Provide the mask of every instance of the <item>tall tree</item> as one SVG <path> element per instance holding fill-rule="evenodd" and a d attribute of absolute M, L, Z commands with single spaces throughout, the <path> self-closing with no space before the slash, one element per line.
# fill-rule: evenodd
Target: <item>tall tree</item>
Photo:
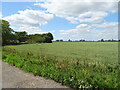
<path fill-rule="evenodd" d="M 50 33 L 46 33 L 42 34 L 37 34 L 29 35 L 29 39 L 28 42 L 31 43 L 52 43 L 53 37 L 54 36 Z"/>
<path fill-rule="evenodd" d="M 44 42 L 48 43 L 52 43 L 53 37 L 53 35 L 49 32 L 50 33 L 43 34 L 44 40 Z"/>
<path fill-rule="evenodd" d="M 9 44 L 14 43 L 16 39 L 14 33 L 13 29 L 10 28 L 10 25 L 8 21 L 4 20 L 0 20 L 0 25 L 2 28 L 1 27 L 2 31 L 1 29 L 2 33 L 2 45 L 6 45 Z"/>
<path fill-rule="evenodd" d="M 52 43 L 53 37 L 53 35 L 49 32 L 50 33 L 39 34 L 27 35 L 27 32 L 23 31 L 25 32 L 18 32 L 12 31 L 14 30 L 10 28 L 10 25 L 8 21 L 4 20 L 0 20 L 0 25 L 2 28 L 1 27 L 2 35 L 2 40 L 1 40 L 3 45 L 16 44 L 18 43 L 17 41 L 21 42 L 19 43 L 23 42 L 28 41 L 30 43 Z"/>
<path fill-rule="evenodd" d="M 24 32 L 15 32 L 15 34 L 17 38 L 18 41 L 21 42 L 25 42 L 27 39 L 27 32 L 23 31 Z"/>

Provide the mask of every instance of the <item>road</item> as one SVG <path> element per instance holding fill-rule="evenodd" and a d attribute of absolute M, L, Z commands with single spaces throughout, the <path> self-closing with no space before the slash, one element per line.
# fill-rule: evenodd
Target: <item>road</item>
<path fill-rule="evenodd" d="M 54 81 L 50 79 L 46 79 L 42 77 L 38 76 L 34 76 L 33 74 L 27 73 L 23 71 L 18 68 L 17 68 L 14 66 L 9 65 L 8 63 L 2 62 L 2 87 L 5 88 L 66 88 L 71 89 L 65 86 L 62 86 L 61 84 Z"/>

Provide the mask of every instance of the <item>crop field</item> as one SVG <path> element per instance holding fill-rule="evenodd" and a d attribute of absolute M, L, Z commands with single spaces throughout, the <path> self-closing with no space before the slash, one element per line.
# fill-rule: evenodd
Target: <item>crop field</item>
<path fill-rule="evenodd" d="M 50 78 L 58 82 L 73 88 L 79 89 L 77 88 L 117 88 L 118 86 L 118 59 L 118 42 L 54 42 L 52 43 L 43 43 L 29 44 L 17 45 L 7 46 L 3 47 L 3 60 L 17 67 L 18 67 L 27 72 L 33 73 L 35 75 L 44 76 L 42 77 Z"/>
<path fill-rule="evenodd" d="M 35 56 L 40 55 L 38 54 L 49 56 L 54 56 L 60 60 L 62 59 L 60 58 L 65 58 L 69 60 L 74 60 L 78 59 L 82 60 L 86 59 L 92 62 L 93 61 L 105 62 L 110 63 L 116 63 L 118 60 L 118 43 L 116 42 L 55 42 L 53 43 L 49 43 L 35 44 L 31 44 L 12 46 L 7 46 L 9 47 L 16 50 L 17 51 L 23 53 L 30 52 Z"/>

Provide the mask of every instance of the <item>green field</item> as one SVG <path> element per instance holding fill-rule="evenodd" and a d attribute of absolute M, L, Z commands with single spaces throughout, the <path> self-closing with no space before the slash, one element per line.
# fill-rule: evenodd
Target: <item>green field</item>
<path fill-rule="evenodd" d="M 27 72 L 33 73 L 35 75 L 44 76 L 42 77 L 50 78 L 58 82 L 73 88 L 79 89 L 77 88 L 118 88 L 118 42 L 54 42 L 52 43 L 46 43 L 26 44 L 20 45 L 4 46 L 3 49 L 3 60 L 17 67 L 18 67 Z"/>
<path fill-rule="evenodd" d="M 50 43 L 34 44 L 19 45 L 13 46 L 6 46 L 16 50 L 17 51 L 22 53 L 29 52 L 33 53 L 35 57 L 36 56 L 40 54 L 43 54 L 47 56 L 55 56 L 60 60 L 64 58 L 65 60 L 65 58 L 69 60 L 74 60 L 78 59 L 83 60 L 87 59 L 89 61 L 97 61 L 101 62 L 114 63 L 118 62 L 118 42 L 53 42 L 55 43 Z"/>

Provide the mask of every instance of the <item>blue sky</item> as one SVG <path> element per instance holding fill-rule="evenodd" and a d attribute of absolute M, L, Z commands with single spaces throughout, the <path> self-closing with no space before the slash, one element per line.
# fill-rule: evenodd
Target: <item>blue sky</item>
<path fill-rule="evenodd" d="M 38 10 L 44 10 L 46 9 L 36 6 L 34 6 L 34 3 L 36 2 L 4 2 L 2 3 L 3 9 L 3 13 L 2 11 L 3 17 L 10 16 L 10 15 L 18 13 L 18 11 L 22 11 L 27 9 Z M 57 17 L 55 16 L 53 20 L 52 18 L 51 22 L 50 20 L 48 24 L 41 26 L 41 30 L 42 29 L 46 31 L 53 30 L 57 30 L 66 29 L 64 30 L 68 29 L 75 28 L 76 25 L 69 23 L 69 21 L 64 19 L 64 18 Z"/>
<path fill-rule="evenodd" d="M 35 33 L 42 33 L 51 32 L 54 36 L 54 40 L 58 39 L 69 40 L 67 39 L 76 40 L 84 39 L 87 40 L 98 40 L 102 38 L 105 39 L 117 39 L 117 26 L 118 16 L 117 7 L 113 4 L 117 4 L 115 3 L 111 4 L 107 3 L 105 4 L 108 4 L 109 8 L 107 6 L 104 6 L 104 3 L 98 3 L 100 4 L 96 6 L 96 3 L 93 2 L 92 7 L 90 6 L 91 4 L 84 2 L 82 3 L 81 1 L 80 3 L 76 2 L 76 3 L 74 1 L 72 3 L 71 1 L 67 7 L 67 3 L 57 1 L 57 2 L 53 0 L 51 3 L 45 2 L 36 2 L 38 3 L 32 2 L 3 2 L 2 5 L 2 17 L 10 22 L 12 28 L 16 31 L 26 31 L 30 34 Z M 86 7 L 85 5 L 83 6 L 82 4 L 86 4 Z M 74 2 L 74 3 L 76 4 L 74 5 L 73 3 Z M 98 8 L 98 10 L 95 9 Z"/>

